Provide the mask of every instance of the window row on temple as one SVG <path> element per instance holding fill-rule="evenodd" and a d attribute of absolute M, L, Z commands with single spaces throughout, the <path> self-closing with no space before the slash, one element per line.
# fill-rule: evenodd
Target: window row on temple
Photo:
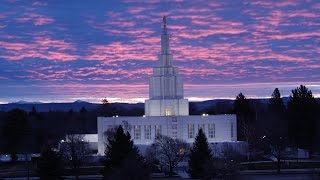
<path fill-rule="evenodd" d="M 198 127 L 196 132 L 195 129 L 195 125 L 193 124 L 188 124 L 188 136 L 189 140 L 191 138 L 195 138 L 195 136 L 201 128 L 205 134 L 206 134 L 207 138 L 215 138 L 215 124 L 207 124 L 207 130 L 206 132 L 206 128 L 205 124 L 198 124 Z"/>
<path fill-rule="evenodd" d="M 151 140 L 152 136 L 151 138 L 151 132 L 152 126 L 150 125 L 134 125 L 133 128 L 133 135 L 135 136 L 132 138 L 138 140 L 141 139 Z M 155 137 L 161 134 L 162 132 L 162 130 L 161 125 L 155 125 L 154 127 Z M 142 129 L 141 131 L 142 126 L 144 129 L 144 136 L 142 139 L 141 133 Z"/>

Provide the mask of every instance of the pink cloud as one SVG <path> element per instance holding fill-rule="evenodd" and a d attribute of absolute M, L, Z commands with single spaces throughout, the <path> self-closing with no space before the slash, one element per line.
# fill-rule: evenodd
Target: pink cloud
<path fill-rule="evenodd" d="M 36 1 L 31 4 L 34 6 L 47 6 L 48 3 L 46 2 L 40 1 Z"/>
<path fill-rule="evenodd" d="M 91 21 L 89 21 L 88 24 L 94 28 L 101 30 L 109 34 L 121 36 L 137 37 L 141 36 L 145 37 L 149 36 L 155 32 L 152 29 L 148 28 L 132 28 L 135 26 L 135 22 L 121 21 L 115 21 L 109 22 L 109 21 L 102 23 L 95 22 Z M 114 27 L 114 25 L 121 28 L 127 28 L 125 29 L 119 29 Z"/>
<path fill-rule="evenodd" d="M 52 23 L 55 21 L 53 18 L 42 15 L 35 13 L 31 12 L 33 13 L 27 12 L 29 13 L 25 13 L 24 12 L 23 17 L 19 17 L 15 19 L 16 21 L 21 23 L 32 22 L 34 25 L 39 26 Z"/>
<path fill-rule="evenodd" d="M 0 76 L 0 80 L 8 80 L 8 78 L 3 76 Z"/>
<path fill-rule="evenodd" d="M 16 75 L 17 78 L 21 78 L 33 80 L 38 81 L 44 81 L 42 80 L 51 81 L 60 81 L 64 79 L 75 80 L 80 80 L 67 75 L 73 71 L 69 69 L 63 70 L 57 70 L 39 71 L 38 69 L 36 70 L 26 70 L 26 75 Z"/>
<path fill-rule="evenodd" d="M 78 55 L 74 55 L 67 53 L 54 51 L 50 51 L 46 54 L 48 55 L 45 55 L 46 59 L 51 60 L 57 60 L 66 61 L 75 60 L 79 58 L 79 56 Z"/>
<path fill-rule="evenodd" d="M 275 34 L 270 36 L 271 39 L 276 39 L 280 40 L 285 39 L 305 39 L 315 37 L 320 37 L 320 31 L 315 31 L 317 32 L 306 32 L 298 33 L 282 34 Z"/>
<path fill-rule="evenodd" d="M 198 13 L 196 14 L 203 13 L 207 13 L 212 11 L 212 9 L 208 7 L 198 7 L 194 6 L 192 7 L 185 7 L 175 10 L 176 13 L 174 14 L 180 13 L 187 14 Z"/>
<path fill-rule="evenodd" d="M 153 4 L 163 2 L 182 2 L 186 0 L 151 0 L 143 1 L 129 0 L 124 0 L 125 3 L 132 3 L 141 2 L 147 4 Z"/>
<path fill-rule="evenodd" d="M 0 23 L 0 29 L 2 29 L 8 26 L 6 25 L 1 25 Z"/>
<path fill-rule="evenodd" d="M 156 6 L 152 6 L 148 5 L 149 6 L 143 6 L 145 7 L 140 6 L 136 6 L 130 7 L 128 8 L 128 12 L 131 14 L 138 14 L 144 11 L 151 10 L 156 8 Z"/>
<path fill-rule="evenodd" d="M 154 47 L 155 45 L 159 45 L 160 43 L 160 38 L 158 37 L 149 37 L 145 38 L 138 38 L 130 42 L 137 43 L 142 43 L 148 46 L 149 46 L 149 45 Z"/>
<path fill-rule="evenodd" d="M 89 55 L 83 58 L 90 60 L 104 60 L 112 62 L 113 61 L 121 61 L 133 59 L 138 60 L 155 60 L 156 49 L 153 48 L 148 46 L 145 46 L 141 44 L 124 44 L 120 42 L 113 42 L 113 43 L 105 45 L 94 45 L 90 46 L 90 55 Z"/>
<path fill-rule="evenodd" d="M 55 21 L 54 20 L 54 19 L 46 17 L 38 17 L 40 18 L 36 18 L 34 21 L 34 25 L 38 26 L 41 25 L 49 24 Z"/>
<path fill-rule="evenodd" d="M 12 42 L 0 41 L 0 51 L 2 48 L 3 52 L 0 57 L 9 60 L 20 60 L 26 58 L 41 58 L 51 60 L 57 60 L 68 61 L 77 59 L 79 56 L 69 52 L 64 52 L 65 50 L 74 51 L 76 50 L 74 46 L 70 43 L 68 43 L 63 40 L 56 40 L 49 37 L 34 37 L 34 41 L 30 43 L 18 42 Z"/>
<path fill-rule="evenodd" d="M 293 17 L 297 17 L 312 18 L 319 18 L 320 16 L 320 14 L 319 13 L 315 13 L 311 12 L 308 10 L 294 10 L 296 11 L 287 12 L 287 16 L 291 18 Z"/>
<path fill-rule="evenodd" d="M 196 30 L 190 30 L 187 32 L 183 32 L 178 34 L 177 36 L 182 38 L 191 39 L 197 39 L 207 37 L 212 35 L 223 34 L 228 34 L 233 35 L 240 34 L 246 32 L 246 30 L 244 29 L 200 29 Z"/>
<path fill-rule="evenodd" d="M 76 50 L 73 44 L 71 43 L 69 43 L 64 40 L 53 39 L 49 37 L 41 36 L 37 37 L 34 37 L 35 44 L 36 44 L 41 47 L 45 49 L 53 48 L 57 48 L 59 50 Z"/>
<path fill-rule="evenodd" d="M 188 14 L 184 15 L 175 15 L 171 17 L 169 17 L 175 20 L 184 19 L 188 19 L 190 20 L 192 25 L 188 26 L 183 26 L 180 28 L 173 27 L 174 32 L 179 35 L 176 35 L 181 38 L 192 39 L 197 39 L 207 37 L 212 35 L 223 34 L 228 35 L 226 34 L 234 35 L 243 33 L 248 31 L 243 27 L 243 26 L 242 22 L 225 20 L 220 17 L 212 15 L 203 15 Z M 169 29 L 171 29 L 171 26 L 169 26 Z"/>
<path fill-rule="evenodd" d="M 312 8 L 314 9 L 318 9 L 319 11 L 320 7 L 320 3 L 317 3 L 313 5 Z"/>
<path fill-rule="evenodd" d="M 281 7 L 296 6 L 300 4 L 296 1 L 292 0 L 283 0 L 281 1 L 247 1 L 247 3 L 248 3 L 255 6 L 261 6 L 267 8 L 271 8 L 271 9 L 275 7 Z"/>

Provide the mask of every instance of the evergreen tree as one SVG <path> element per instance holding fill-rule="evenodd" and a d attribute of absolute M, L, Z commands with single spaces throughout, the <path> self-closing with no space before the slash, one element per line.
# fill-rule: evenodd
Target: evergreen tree
<path fill-rule="evenodd" d="M 7 118 L 8 122 L 5 126 L 5 131 L 4 133 L 6 137 L 7 141 L 7 149 L 11 154 L 13 160 L 16 158 L 15 154 L 19 151 L 27 152 L 29 149 L 28 143 L 30 142 L 30 136 L 32 132 L 32 128 L 27 118 L 27 114 L 28 113 L 23 110 L 19 109 L 14 109 L 10 111 L 9 110 Z"/>
<path fill-rule="evenodd" d="M 271 123 L 270 132 L 272 133 L 268 134 L 270 153 L 276 158 L 277 162 L 277 168 L 278 172 L 280 172 L 281 166 L 280 167 L 281 162 L 285 157 L 285 151 L 288 144 L 287 143 L 287 125 L 285 121 L 285 106 L 281 98 L 281 95 L 278 89 L 279 88 L 276 88 L 271 96 L 269 100 L 268 109 L 269 107 L 269 116 Z"/>
<path fill-rule="evenodd" d="M 317 105 L 315 99 L 312 94 L 311 90 L 302 85 L 292 91 L 292 95 L 290 95 L 290 99 L 288 103 L 289 128 L 289 134 L 291 142 L 295 144 L 298 148 L 311 148 L 313 141 L 315 137 L 316 127 L 316 113 L 317 115 L 316 107 Z"/>
<path fill-rule="evenodd" d="M 34 115 L 34 116 L 38 114 L 37 110 L 36 110 L 35 106 L 32 106 L 32 109 L 30 113 L 28 114 L 33 115 Z"/>
<path fill-rule="evenodd" d="M 99 109 L 99 111 L 100 115 L 105 116 L 112 116 L 116 115 L 116 110 L 112 103 L 111 103 L 105 98 L 101 101 L 102 103 Z"/>
<path fill-rule="evenodd" d="M 210 149 L 208 143 L 207 139 L 202 129 L 199 129 L 199 131 L 196 137 L 190 152 L 188 163 L 189 163 L 189 168 L 188 172 L 191 178 L 201 178 L 204 173 L 205 167 L 203 166 L 207 163 L 206 162 L 212 159 L 212 154 Z"/>
<path fill-rule="evenodd" d="M 119 165 L 122 160 L 126 158 L 129 152 L 135 150 L 134 145 L 133 147 L 133 142 L 129 133 L 127 131 L 126 135 L 123 130 L 122 126 L 119 126 L 116 132 L 113 137 L 108 137 L 108 142 L 107 147 L 105 152 L 105 156 L 107 160 L 105 165 L 107 169 L 110 166 L 114 166 Z"/>
<path fill-rule="evenodd" d="M 247 121 L 248 119 L 248 117 L 250 110 L 249 102 L 247 98 L 241 93 L 239 93 L 236 98 L 234 105 L 235 113 L 237 114 L 238 118 L 240 118 L 241 121 Z"/>
<path fill-rule="evenodd" d="M 63 164 L 62 157 L 50 148 L 49 147 L 45 147 L 42 151 L 38 162 L 37 169 L 38 167 L 37 171 L 41 180 L 57 180 L 62 179 L 63 171 Z"/>
<path fill-rule="evenodd" d="M 285 120 L 285 106 L 281 97 L 281 95 L 278 89 L 279 88 L 276 88 L 271 96 L 271 97 L 269 100 L 268 109 L 269 107 L 269 118 L 272 125 L 270 128 L 270 131 L 272 131 L 272 135 L 276 137 L 275 138 L 275 139 L 279 139 L 280 135 L 282 137 L 287 136 L 286 126 L 287 127 Z M 271 135 L 267 135 L 270 136 L 272 136 Z"/>
<path fill-rule="evenodd" d="M 251 125 L 251 123 L 249 120 L 250 111 L 250 107 L 248 99 L 241 93 L 239 95 L 238 94 L 234 103 L 234 109 L 237 116 L 237 129 L 241 130 L 236 132 L 238 132 L 237 138 L 238 136 L 238 140 L 246 140 L 246 134 L 244 131 L 240 131 L 246 128 L 243 128 Z"/>
<path fill-rule="evenodd" d="M 104 167 L 103 171 L 104 179 L 148 179 L 149 177 L 148 169 L 143 161 L 143 159 L 139 153 L 138 148 L 134 147 L 133 142 L 129 133 L 124 133 L 122 126 L 119 126 L 116 131 L 114 135 L 110 135 L 108 138 L 107 149 L 106 147 L 105 156 L 106 160 L 104 163 Z M 133 171 L 127 166 L 133 165 L 134 163 L 134 167 L 135 171 Z"/>
<path fill-rule="evenodd" d="M 86 108 L 82 106 L 79 112 L 82 114 L 86 114 L 87 112 Z"/>
<path fill-rule="evenodd" d="M 81 131 L 84 132 L 86 132 L 87 127 L 86 125 L 87 119 L 87 115 L 88 113 L 85 107 L 82 107 L 79 112 L 80 114 L 79 118 L 80 122 L 78 122 L 78 126 L 79 126 Z"/>
<path fill-rule="evenodd" d="M 273 111 L 279 112 L 283 113 L 285 109 L 285 107 L 281 97 L 281 95 L 278 88 L 275 88 L 275 89 L 269 100 L 269 108 Z"/>

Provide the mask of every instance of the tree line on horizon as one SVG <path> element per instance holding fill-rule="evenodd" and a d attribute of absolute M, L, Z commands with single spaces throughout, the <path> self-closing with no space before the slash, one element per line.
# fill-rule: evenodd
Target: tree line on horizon
<path fill-rule="evenodd" d="M 289 98 L 289 102 L 285 105 L 281 96 L 279 89 L 276 88 L 272 94 L 268 104 L 266 105 L 256 100 L 247 99 L 243 93 L 238 94 L 233 104 L 221 102 L 202 110 L 190 103 L 190 115 L 199 115 L 203 113 L 210 114 L 237 114 L 238 136 L 238 140 L 248 141 L 257 141 L 250 137 L 257 137 L 261 138 L 266 135 L 269 139 L 274 139 L 274 137 L 283 137 L 292 145 L 300 148 L 315 149 L 319 148 L 316 142 L 320 139 L 316 129 L 319 129 L 319 114 L 320 110 L 319 103 L 315 100 L 311 91 L 302 85 L 293 90 Z M 97 133 L 97 123 L 96 122 L 97 116 L 112 116 L 116 115 L 125 116 L 143 116 L 143 109 L 136 109 L 128 110 L 113 106 L 107 99 L 103 99 L 102 103 L 99 109 L 87 111 L 84 107 L 78 112 L 71 109 L 67 112 L 58 111 L 38 112 L 35 107 L 29 113 L 20 109 L 14 109 L 7 112 L 0 112 L 0 153 L 7 153 L 24 151 L 22 147 L 32 147 L 31 152 L 39 152 L 42 146 L 49 143 L 56 144 L 68 134 L 76 133 L 79 134 Z"/>
<path fill-rule="evenodd" d="M 258 140 L 255 138 L 266 138 L 269 140 L 273 140 L 281 138 L 283 142 L 288 146 L 292 146 L 297 148 L 313 150 L 319 150 L 320 134 L 319 135 L 320 123 L 320 105 L 313 96 L 311 91 L 305 86 L 301 85 L 295 89 L 293 89 L 286 106 L 277 87 L 272 94 L 268 104 L 265 107 L 258 103 L 251 103 L 241 92 L 236 98 L 234 105 L 234 109 L 237 116 L 238 134 L 238 140 L 242 140 L 248 142 Z"/>
<path fill-rule="evenodd" d="M 319 152 L 319 114 L 319 104 L 313 96 L 311 91 L 302 85 L 292 90 L 287 106 L 283 102 L 279 89 L 275 89 L 270 98 L 269 103 L 265 106 L 257 101 L 251 101 L 240 92 L 233 105 L 232 113 L 237 114 L 238 126 L 238 139 L 248 143 L 247 161 L 251 161 L 255 150 L 261 150 L 276 157 L 279 171 L 281 166 L 281 161 L 284 157 L 285 148 L 290 147 L 301 148 Z M 122 179 L 130 176 L 136 179 L 150 179 L 150 173 L 160 169 L 170 175 L 174 175 L 173 171 L 182 160 L 187 160 L 189 164 L 187 171 L 192 178 L 208 179 L 232 173 L 236 168 L 237 153 L 231 148 L 226 146 L 221 158 L 217 158 L 209 147 L 205 134 L 200 129 L 191 148 L 185 142 L 165 136 L 158 136 L 143 156 L 133 144 L 130 134 L 120 126 L 108 137 L 108 142 L 103 163 L 104 167 L 101 172 L 105 179 Z M 34 136 L 35 132 L 45 131 L 52 129 L 53 136 L 58 128 L 64 127 L 59 137 L 53 137 L 54 141 L 60 141 L 66 134 L 79 133 L 85 130 L 89 112 L 83 107 L 79 112 L 55 112 L 39 113 L 34 109 L 28 113 L 20 109 L 16 109 L 3 113 L 7 119 L 1 129 L 1 138 L 5 140 L 1 147 L 6 147 L 6 151 L 11 153 L 13 160 L 16 153 L 31 152 L 28 148 L 33 146 L 34 138 L 40 136 Z M 45 179 L 48 174 L 62 175 L 64 170 L 62 168 L 63 161 L 67 162 L 75 174 L 78 174 L 82 163 L 75 160 L 84 160 L 87 153 L 83 154 L 82 158 L 71 157 L 74 147 L 68 146 L 60 153 L 53 151 L 54 143 L 42 139 L 42 149 L 40 158 L 38 162 L 38 170 Z M 112 105 L 105 99 L 99 111 L 95 111 L 94 118 L 98 115 L 110 115 L 117 113 Z M 45 124 L 45 118 L 53 120 L 52 124 Z M 38 122 L 47 126 L 35 126 Z M 83 143 L 78 139 L 75 144 Z M 55 167 L 58 171 L 50 171 Z M 82 126 L 76 126 L 81 122 Z M 132 163 L 137 165 L 132 167 Z M 67 117 L 72 119 L 63 119 Z"/>

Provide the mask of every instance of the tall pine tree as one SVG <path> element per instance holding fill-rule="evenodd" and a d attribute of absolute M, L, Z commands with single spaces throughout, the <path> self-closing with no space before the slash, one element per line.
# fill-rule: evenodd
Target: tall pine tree
<path fill-rule="evenodd" d="M 269 107 L 269 112 L 270 126 L 271 126 L 269 131 L 270 131 L 273 133 L 267 136 L 272 136 L 272 135 L 276 137 L 276 139 L 279 139 L 280 136 L 285 137 L 283 136 L 287 136 L 287 131 L 286 129 L 287 125 L 285 121 L 285 108 L 286 108 L 281 97 L 281 96 L 280 92 L 278 88 L 275 88 L 275 89 L 269 100 L 268 109 Z"/>
<path fill-rule="evenodd" d="M 135 149 L 133 145 L 133 141 L 131 141 L 131 137 L 129 133 L 124 133 L 122 126 L 119 126 L 115 134 L 114 133 L 114 137 L 108 137 L 108 142 L 107 147 L 105 153 L 106 162 L 105 163 L 105 168 L 107 169 L 110 167 L 119 165 L 121 161 L 127 157 L 129 152 L 134 151 Z"/>
<path fill-rule="evenodd" d="M 119 126 L 115 134 L 108 137 L 108 142 L 105 154 L 106 161 L 104 162 L 104 166 L 103 173 L 104 179 L 111 179 L 115 180 L 120 179 L 130 179 L 134 180 L 135 179 L 140 180 L 149 179 L 149 173 L 148 169 L 143 161 L 143 159 L 138 150 L 133 144 L 133 142 L 129 133 L 124 133 L 122 126 Z"/>
<path fill-rule="evenodd" d="M 49 147 L 45 147 L 42 151 L 37 166 L 37 171 L 41 180 L 58 180 L 62 179 L 63 171 L 63 163 L 62 158 L 59 154 L 54 151 Z"/>
<path fill-rule="evenodd" d="M 250 107 L 249 100 L 241 93 L 239 93 L 236 98 L 235 102 L 234 103 L 234 110 L 237 116 L 237 129 L 241 130 L 236 132 L 239 134 L 237 134 L 238 140 L 245 140 L 247 139 L 246 135 L 247 133 L 243 130 L 245 129 L 251 125 L 250 112 Z"/>
<path fill-rule="evenodd" d="M 278 111 L 283 112 L 285 109 L 285 107 L 282 99 L 281 96 L 280 92 L 278 88 L 275 88 L 274 92 L 272 94 L 270 99 L 269 100 L 269 108 L 270 108 L 274 111 Z"/>
<path fill-rule="evenodd" d="M 316 118 L 317 111 L 316 107 L 317 103 L 311 91 L 305 86 L 301 85 L 292 91 L 292 95 L 290 95 L 290 99 L 288 103 L 288 107 L 289 129 L 289 134 L 291 142 L 300 148 L 308 149 L 312 148 L 312 144 L 314 141 L 316 130 L 317 116 Z"/>
<path fill-rule="evenodd" d="M 196 137 L 190 152 L 188 163 L 189 163 L 189 168 L 188 172 L 191 178 L 201 178 L 203 174 L 205 169 L 204 165 L 213 158 L 212 153 L 209 147 L 207 139 L 202 129 L 199 129 L 199 131 Z"/>
<path fill-rule="evenodd" d="M 16 153 L 25 153 L 29 151 L 30 149 L 30 139 L 32 132 L 32 128 L 30 123 L 28 120 L 28 116 L 26 111 L 19 109 L 12 109 L 14 110 L 10 110 L 7 114 L 7 124 L 5 125 L 4 134 L 6 136 L 7 142 L 7 151 L 11 153 L 12 160 L 14 160 L 13 156 L 14 157 L 16 157 Z"/>

